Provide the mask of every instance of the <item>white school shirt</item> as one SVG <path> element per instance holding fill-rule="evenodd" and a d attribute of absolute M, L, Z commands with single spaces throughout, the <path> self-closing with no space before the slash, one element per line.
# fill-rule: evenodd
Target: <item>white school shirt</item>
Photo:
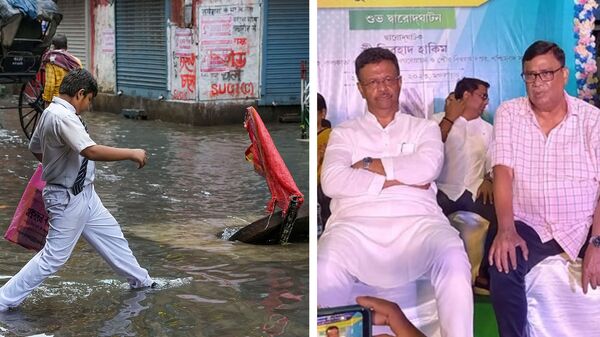
<path fill-rule="evenodd" d="M 75 108 L 68 102 L 58 97 L 54 97 L 51 104 L 44 111 L 32 136 L 29 146 L 30 151 L 43 154 L 43 179 L 49 184 L 60 185 L 67 188 L 71 188 L 76 180 L 83 158 L 79 153 L 86 148 L 96 144 L 90 137 L 76 113 Z M 89 159 L 84 186 L 93 182 L 95 177 L 95 162 Z"/>
<path fill-rule="evenodd" d="M 443 145 L 438 125 L 432 121 L 397 112 L 394 119 L 385 129 L 381 126 L 374 115 L 368 112 L 364 116 L 345 122 L 332 130 L 323 162 L 321 180 L 324 193 L 332 198 L 331 207 L 332 215 L 329 221 L 335 221 L 340 218 L 360 216 L 387 217 L 402 216 L 429 215 L 440 211 L 436 199 L 436 189 L 434 181 L 440 172 L 443 161 Z M 387 177 L 362 169 L 352 169 L 351 165 L 365 157 L 381 158 Z M 395 186 L 381 190 L 385 180 L 398 180 L 406 184 L 419 185 L 431 183 L 431 187 L 427 190 L 404 186 Z"/>
<path fill-rule="evenodd" d="M 445 143 L 444 154 L 445 156 L 443 168 L 436 182 L 439 189 L 445 193 L 451 201 L 455 201 L 467 191 L 471 192 L 473 201 L 476 200 L 477 191 L 482 182 L 486 172 L 490 171 L 491 155 L 491 144 L 493 137 L 493 126 L 489 123 L 480 117 L 469 121 L 461 116 L 455 120 L 449 133 Z M 445 112 L 433 114 L 432 119 L 439 124 L 445 115 Z"/>

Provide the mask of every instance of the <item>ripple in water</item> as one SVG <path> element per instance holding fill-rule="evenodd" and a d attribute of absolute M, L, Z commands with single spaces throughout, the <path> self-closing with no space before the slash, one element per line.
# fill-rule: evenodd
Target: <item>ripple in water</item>
<path fill-rule="evenodd" d="M 242 125 L 217 127 L 193 127 L 160 122 L 127 120 L 117 115 L 93 112 L 86 115 L 92 137 L 97 143 L 109 146 L 145 148 L 150 157 L 148 164 L 140 171 L 132 162 L 98 163 L 96 188 L 105 205 L 119 222 L 136 258 L 162 286 L 157 289 L 132 290 L 84 240 L 78 244 L 70 260 L 55 278 L 49 279 L 16 310 L 10 313 L 10 323 L 0 319 L 0 336 L 133 336 L 137 337 L 158 336 L 306 336 L 308 329 L 308 244 L 258 246 L 225 240 L 240 228 L 265 215 L 265 205 L 270 197 L 266 183 L 244 159 L 244 153 L 250 141 Z M 0 112 L 3 126 L 12 126 L 9 130 L 0 130 L 0 224 L 8 225 L 28 179 L 37 165 L 27 148 L 16 112 Z M 295 141 L 297 125 L 268 125 L 274 141 L 308 203 L 308 145 Z M 0 285 L 31 259 L 32 253 L 0 239 Z"/>
<path fill-rule="evenodd" d="M 223 300 L 209 299 L 205 298 L 195 295 L 187 294 L 183 294 L 181 295 L 177 295 L 178 298 L 183 298 L 181 299 L 189 300 L 195 302 L 202 303 L 219 304 L 223 304 L 228 302 Z"/>
<path fill-rule="evenodd" d="M 223 240 L 229 240 L 240 228 L 234 228 L 226 227 L 221 234 L 220 238 Z"/>

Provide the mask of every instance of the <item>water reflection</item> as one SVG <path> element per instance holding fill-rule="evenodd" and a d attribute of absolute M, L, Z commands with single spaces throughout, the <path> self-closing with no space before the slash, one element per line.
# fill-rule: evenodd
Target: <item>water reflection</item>
<path fill-rule="evenodd" d="M 131 291 L 84 240 L 80 242 L 64 268 L 29 297 L 18 310 L 0 315 L 0 336 L 26 336 L 39 334 L 65 336 L 307 336 L 308 327 L 308 245 L 256 246 L 220 240 L 215 235 L 226 228 L 242 226 L 263 216 L 269 195 L 266 184 L 242 158 L 249 139 L 241 124 L 236 126 L 198 128 L 152 121 L 131 121 L 115 115 L 95 113 L 86 117 L 93 138 L 100 144 L 146 148 L 150 158 L 147 167 L 138 171 L 131 162 L 98 163 L 96 188 L 105 205 L 120 223 L 134 253 L 140 262 L 163 286 L 157 290 Z M 24 187 L 36 164 L 28 152 L 14 111 L 0 112 L 0 167 L 0 232 L 6 229 Z M 296 141 L 298 125 L 266 125 L 308 204 L 308 144 Z M 0 253 L 0 284 L 20 269 L 34 254 L 1 239 Z"/>
<path fill-rule="evenodd" d="M 140 303 L 146 300 L 146 296 L 143 291 L 134 292 L 134 296 L 122 300 L 123 304 L 119 310 L 116 316 L 105 322 L 103 326 L 99 330 L 99 336 L 137 336 L 132 326 L 131 318 L 137 317 L 141 312 L 149 308 L 148 304 L 145 306 Z"/>

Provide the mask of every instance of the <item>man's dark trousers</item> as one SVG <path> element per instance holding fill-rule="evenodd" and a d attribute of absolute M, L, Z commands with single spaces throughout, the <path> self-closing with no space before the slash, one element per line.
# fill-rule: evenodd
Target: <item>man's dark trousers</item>
<path fill-rule="evenodd" d="M 543 243 L 533 228 L 520 221 L 515 221 L 515 227 L 517 232 L 526 243 L 528 250 L 528 259 L 526 262 L 520 247 L 516 248 L 517 266 L 516 270 L 510 269 L 510 273 L 499 272 L 495 265 L 489 267 L 489 272 L 491 284 L 490 294 L 498 325 L 500 337 L 527 337 L 527 301 L 525 289 L 525 276 L 534 266 L 547 257 L 560 254 L 564 251 L 557 242 L 553 240 Z M 585 244 L 580 251 L 579 257 L 583 257 L 587 244 Z"/>
<path fill-rule="evenodd" d="M 492 242 L 497 225 L 497 219 L 494 206 L 488 199 L 488 204 L 483 204 L 483 200 L 481 196 L 477 200 L 473 201 L 471 192 L 466 190 L 456 201 L 452 201 L 445 193 L 439 190 L 437 194 L 437 201 L 446 216 L 458 211 L 466 211 L 478 214 L 490 223 L 484 245 L 484 252 L 478 273 L 478 276 L 486 282 L 489 278 L 487 256 Z M 485 288 L 489 288 L 487 284 L 480 285 Z"/>

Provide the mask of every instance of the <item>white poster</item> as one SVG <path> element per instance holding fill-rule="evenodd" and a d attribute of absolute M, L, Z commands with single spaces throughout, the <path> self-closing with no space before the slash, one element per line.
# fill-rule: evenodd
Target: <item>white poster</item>
<path fill-rule="evenodd" d="M 256 4 L 245 4 L 243 5 L 208 5 L 199 7 L 199 59 L 200 75 L 199 94 L 200 100 L 231 99 L 255 99 L 260 97 L 259 89 L 260 69 L 260 23 L 261 7 Z"/>

